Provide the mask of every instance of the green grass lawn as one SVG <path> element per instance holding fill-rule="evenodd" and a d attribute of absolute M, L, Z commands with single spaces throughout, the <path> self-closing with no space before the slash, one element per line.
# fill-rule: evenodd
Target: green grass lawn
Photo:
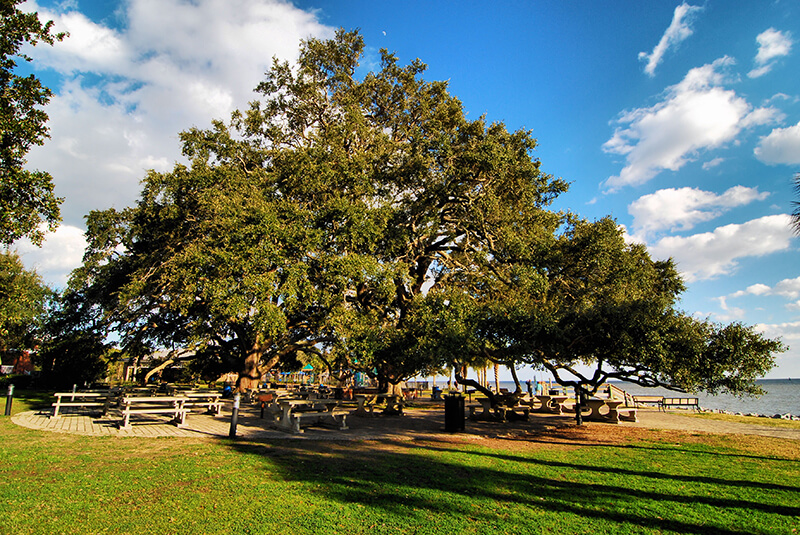
<path fill-rule="evenodd" d="M 740 435 L 720 436 L 604 426 L 573 427 L 508 439 L 467 439 L 443 434 L 441 440 L 382 442 L 279 440 L 263 443 L 213 439 L 86 437 L 29 430 L 15 426 L 8 417 L 0 417 L 0 533 L 30 534 L 91 533 L 169 534 L 220 533 L 310 534 L 389 533 L 622 534 L 626 533 L 761 534 L 795 533 L 800 527 L 800 442 Z M 16 399 L 15 412 L 32 406 Z"/>
<path fill-rule="evenodd" d="M 693 417 L 700 418 L 723 421 L 744 423 L 748 424 L 790 429 L 800 429 L 800 421 L 785 420 L 781 419 L 750 416 L 744 416 L 732 415 L 721 413 L 689 413 Z"/>

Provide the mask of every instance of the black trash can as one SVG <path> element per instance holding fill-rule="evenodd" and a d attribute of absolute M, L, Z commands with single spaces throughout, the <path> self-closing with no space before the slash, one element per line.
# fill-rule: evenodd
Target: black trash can
<path fill-rule="evenodd" d="M 465 431 L 465 398 L 459 394 L 452 394 L 444 396 L 445 406 L 445 432 L 461 432 Z"/>

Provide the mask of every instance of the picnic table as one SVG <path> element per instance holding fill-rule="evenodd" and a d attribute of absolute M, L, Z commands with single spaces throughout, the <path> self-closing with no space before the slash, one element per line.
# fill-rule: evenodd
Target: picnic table
<path fill-rule="evenodd" d="M 218 417 L 221 413 L 222 402 L 221 399 L 222 394 L 218 392 L 184 392 L 179 394 L 188 398 L 183 405 L 188 408 L 199 407 L 205 407 L 207 413 Z"/>
<path fill-rule="evenodd" d="M 559 415 L 563 413 L 564 405 L 565 401 L 569 398 L 565 395 L 536 395 L 535 397 L 541 405 L 539 407 L 534 409 L 538 412 L 554 413 Z"/>
<path fill-rule="evenodd" d="M 499 419 L 504 420 L 514 416 L 528 418 L 531 409 L 530 405 L 520 403 L 512 404 L 500 402 L 493 406 L 490 398 L 475 398 L 479 405 L 472 404 L 467 406 L 470 412 L 470 419 L 481 420 Z M 476 413 L 478 408 L 482 409 L 480 413 Z"/>
<path fill-rule="evenodd" d="M 337 411 L 338 404 L 337 400 L 320 400 L 290 399 L 284 398 L 277 401 L 279 409 L 276 415 L 275 424 L 280 429 L 296 433 L 303 433 L 301 423 L 334 423 L 340 431 L 348 429 L 346 422 L 347 411 Z"/>
<path fill-rule="evenodd" d="M 633 407 L 623 407 L 624 400 L 607 399 L 599 398 L 591 398 L 586 400 L 586 406 L 590 409 L 590 413 L 583 417 L 587 420 L 602 421 L 614 423 L 618 423 L 621 421 L 638 421 L 637 413 L 637 409 Z"/>
<path fill-rule="evenodd" d="M 81 408 L 100 408 L 101 414 L 106 414 L 111 404 L 117 398 L 114 394 L 110 392 L 69 392 L 55 393 L 56 401 L 52 405 L 54 408 L 52 418 L 56 418 L 61 416 L 60 412 L 62 408 L 70 407 Z"/>
<path fill-rule="evenodd" d="M 404 407 L 402 396 L 386 393 L 380 393 L 378 394 L 359 394 L 355 395 L 358 405 L 355 411 L 355 415 L 362 416 L 374 416 L 374 409 L 378 406 L 385 405 L 381 413 L 385 415 L 402 415 Z"/>
<path fill-rule="evenodd" d="M 491 399 L 483 397 L 481 398 L 476 398 L 476 400 L 479 404 L 478 405 L 472 404 L 468 405 L 469 410 L 470 414 L 470 419 L 488 419 L 492 418 L 492 412 Z M 476 414 L 478 408 L 481 408 L 483 410 L 478 414 Z"/>
<path fill-rule="evenodd" d="M 191 409 L 184 407 L 188 399 L 186 396 L 126 396 L 119 402 L 122 409 L 122 419 L 119 425 L 119 429 L 126 429 L 130 428 L 130 417 L 134 415 L 154 415 L 161 414 L 172 416 L 171 422 L 178 427 L 184 426 L 186 415 Z"/>

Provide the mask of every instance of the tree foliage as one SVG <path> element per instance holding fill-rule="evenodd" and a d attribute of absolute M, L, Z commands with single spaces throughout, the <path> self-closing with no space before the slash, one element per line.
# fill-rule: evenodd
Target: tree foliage
<path fill-rule="evenodd" d="M 41 343 L 35 362 L 40 369 L 42 383 L 51 388 L 63 388 L 103 381 L 106 377 L 109 361 L 120 353 L 105 341 L 107 333 L 100 319 L 97 306 L 88 305 L 82 292 L 62 292 L 53 299 L 51 306 L 42 324 L 41 333 Z"/>
<path fill-rule="evenodd" d="M 25 13 L 16 8 L 23 0 L 0 0 L 0 244 L 8 245 L 26 235 L 35 243 L 40 244 L 44 235 L 39 226 L 44 221 L 51 231 L 61 222 L 59 205 L 63 199 L 55 198 L 52 177 L 46 172 L 25 170 L 26 155 L 33 146 L 42 144 L 48 136 L 47 115 L 41 108 L 50 101 L 52 93 L 35 75 L 21 76 L 16 73 L 18 60 L 31 61 L 21 50 L 25 44 L 34 45 L 40 42 L 51 44 L 64 38 L 64 33 L 51 34 L 53 22 L 41 23 L 36 13 Z"/>
<path fill-rule="evenodd" d="M 515 366 L 529 363 L 555 372 L 576 372 L 575 384 L 588 392 L 610 377 L 682 389 L 747 391 L 755 378 L 772 364 L 770 353 L 782 347 L 739 325 L 720 327 L 688 317 L 675 308 L 683 285 L 671 261 L 654 262 L 641 245 L 628 245 L 612 219 L 589 222 L 548 208 L 568 185 L 543 171 L 533 153 L 537 142 L 526 129 L 511 132 L 502 124 L 467 118 L 460 102 L 448 93 L 446 83 L 423 80 L 425 65 L 416 60 L 403 67 L 394 55 L 382 50 L 380 69 L 360 76 L 359 63 L 365 46 L 359 33 L 339 31 L 334 39 L 305 41 L 296 65 L 275 61 L 248 109 L 234 113 L 230 125 L 217 120 L 209 130 L 193 129 L 181 135 L 188 162 L 167 173 L 148 173 L 136 207 L 92 213 L 88 218 L 88 247 L 83 265 L 70 282 L 88 317 L 121 334 L 126 351 L 145 351 L 149 347 L 187 347 L 197 351 L 196 368 L 210 374 L 232 370 L 240 372 L 240 388 L 250 387 L 264 372 L 283 362 L 290 366 L 314 353 L 332 369 L 354 369 L 374 376 L 385 387 L 427 370 L 492 362 Z M 592 377 L 582 376 L 577 365 L 596 367 Z"/>
<path fill-rule="evenodd" d="M 754 383 L 774 365 L 773 354 L 785 349 L 780 341 L 767 339 L 750 327 L 737 323 L 723 326 L 692 317 L 678 310 L 678 300 L 685 287 L 672 261 L 653 261 L 642 244 L 626 244 L 622 232 L 611 218 L 590 222 L 574 218 L 555 235 L 547 251 L 533 266 L 523 262 L 516 269 L 543 272 L 545 284 L 539 286 L 507 285 L 498 279 L 487 280 L 487 287 L 493 289 L 481 295 L 471 313 L 463 315 L 468 342 L 473 354 L 484 354 L 511 367 L 528 364 L 550 371 L 560 384 L 573 387 L 584 395 L 594 395 L 607 380 L 622 380 L 649 387 L 659 386 L 683 392 L 704 390 L 711 393 L 756 394 L 760 391 Z"/>
<path fill-rule="evenodd" d="M 53 293 L 36 273 L 25 269 L 19 256 L 13 252 L 5 251 L 0 253 L 0 352 L 4 353 L 11 350 L 25 350 L 34 349 L 38 342 L 40 328 L 50 299 Z"/>
<path fill-rule="evenodd" d="M 426 368 L 429 357 L 409 358 L 412 313 L 431 291 L 470 281 L 471 272 L 490 268 L 497 243 L 515 243 L 522 232 L 540 219 L 553 222 L 560 217 L 542 209 L 567 185 L 540 171 L 538 161 L 530 156 L 536 142 L 527 131 L 510 132 L 502 125 L 466 119 L 460 102 L 448 94 L 445 82 L 427 82 L 420 78 L 426 67 L 418 60 L 403 68 L 394 56 L 383 51 L 381 70 L 359 79 L 356 74 L 364 43 L 357 33 L 340 31 L 334 40 L 305 42 L 296 68 L 276 61 L 257 91 L 263 98 L 235 115 L 230 126 L 217 121 L 211 130 L 191 130 L 181 136 L 191 167 L 178 166 L 170 173 L 149 173 L 138 205 L 127 210 L 92 213 L 88 219 L 89 241 L 85 265 L 74 281 L 103 308 L 106 321 L 123 332 L 126 343 L 191 344 L 213 369 L 237 366 L 243 378 L 253 378 L 299 350 L 316 351 L 333 366 L 354 368 L 379 377 L 384 383 L 396 383 Z"/>

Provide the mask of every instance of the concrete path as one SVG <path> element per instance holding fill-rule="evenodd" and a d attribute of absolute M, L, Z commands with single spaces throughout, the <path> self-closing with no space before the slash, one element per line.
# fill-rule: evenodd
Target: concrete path
<path fill-rule="evenodd" d="M 322 426 L 304 427 L 305 433 L 295 435 L 272 428 L 260 416 L 257 408 L 245 407 L 240 412 L 236 431 L 237 437 L 253 440 L 289 439 L 332 440 L 409 439 L 441 435 L 444 431 L 444 412 L 441 408 L 407 409 L 405 416 L 347 417 L 348 430 L 341 431 Z M 28 428 L 54 432 L 94 436 L 135 437 L 167 437 L 224 438 L 229 436 L 231 425 L 231 412 L 226 410 L 219 416 L 192 413 L 187 416 L 185 427 L 179 428 L 159 416 L 132 420 L 130 429 L 118 429 L 119 415 L 110 414 L 105 417 L 80 414 L 68 414 L 54 418 L 49 417 L 50 411 L 43 412 L 29 411 L 12 416 L 12 421 L 16 424 Z M 697 418 L 675 412 L 663 413 L 656 410 L 639 410 L 639 423 L 625 422 L 619 426 L 658 429 L 670 429 L 694 432 L 751 434 L 800 440 L 800 430 Z M 474 422 L 467 419 L 465 432 L 458 435 L 477 438 L 524 430 L 571 425 L 571 416 L 532 415 L 529 421 L 511 422 Z M 611 424 L 590 422 L 586 424 L 615 427 Z"/>

